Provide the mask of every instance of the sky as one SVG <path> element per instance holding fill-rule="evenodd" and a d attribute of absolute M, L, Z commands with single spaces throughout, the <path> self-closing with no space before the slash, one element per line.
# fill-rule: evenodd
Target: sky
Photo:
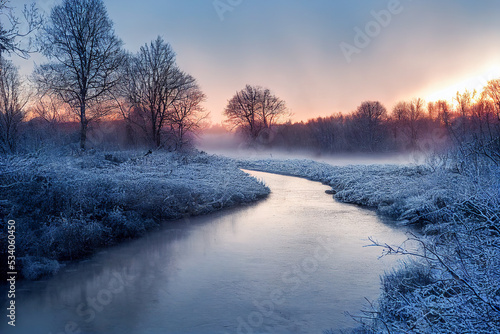
<path fill-rule="evenodd" d="M 442 98 L 451 100 L 457 90 L 481 88 L 488 80 L 500 77 L 500 1 L 494 0 L 236 0 L 104 0 L 118 36 L 122 39 L 127 50 L 137 52 L 140 47 L 159 36 L 172 45 L 180 68 L 195 77 L 207 97 L 205 106 L 215 124 L 223 120 L 223 111 L 229 99 L 247 84 L 264 86 L 284 100 L 292 113 L 292 121 L 300 121 L 341 112 L 345 114 L 352 112 L 362 101 L 379 100 L 390 110 L 397 101 L 420 97 L 430 101 Z M 34 63 L 43 63 L 44 59 L 36 55 L 27 61 L 15 60 L 27 73 Z M 35 1 L 42 10 L 49 11 L 56 0 Z M 17 6 L 28 0 L 11 0 L 11 5 Z"/>

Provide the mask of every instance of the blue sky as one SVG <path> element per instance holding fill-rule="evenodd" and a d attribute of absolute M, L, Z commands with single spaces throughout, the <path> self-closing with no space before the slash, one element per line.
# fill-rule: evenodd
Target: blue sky
<path fill-rule="evenodd" d="M 114 22 L 116 31 L 128 50 L 135 52 L 139 47 L 160 35 L 173 46 L 182 69 L 196 77 L 208 97 L 206 104 L 214 122 L 222 121 L 221 114 L 229 98 L 246 84 L 265 85 L 286 101 L 294 114 L 293 120 L 305 120 L 338 112 L 348 113 L 364 100 L 379 100 L 389 108 L 399 100 L 420 97 L 431 99 L 448 96 L 453 89 L 481 86 L 484 81 L 500 75 L 500 2 L 491 0 L 474 1 L 428 0 L 368 0 L 364 1 L 342 0 L 140 0 L 105 0 L 109 15 Z M 365 32 L 371 30 L 368 43 L 347 58 L 339 45 L 346 43 L 355 47 L 357 31 Z M 38 4 L 43 9 L 49 10 L 55 0 L 39 0 Z M 378 23 L 373 13 L 391 13 L 382 24 Z M 27 69 L 34 61 L 39 62 L 44 60 L 34 57 L 21 65 Z M 23 0 L 10 2 L 21 4 Z"/>

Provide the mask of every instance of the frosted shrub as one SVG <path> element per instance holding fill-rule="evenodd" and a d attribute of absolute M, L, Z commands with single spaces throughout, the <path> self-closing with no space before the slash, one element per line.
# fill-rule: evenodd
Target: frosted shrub
<path fill-rule="evenodd" d="M 424 288 L 428 290 L 426 294 L 433 290 L 428 288 L 435 282 L 427 266 L 415 262 L 411 262 L 400 269 L 386 274 L 382 279 L 382 294 L 379 309 L 380 314 L 384 314 L 379 320 L 396 323 L 399 322 L 414 323 L 420 319 L 426 317 L 426 313 L 421 310 L 417 310 L 413 307 L 415 302 L 420 299 L 420 295 Z M 429 316 L 433 316 L 431 313 Z"/>
<path fill-rule="evenodd" d="M 146 219 L 141 217 L 136 211 L 130 211 L 124 212 L 120 207 L 116 207 L 113 211 L 109 212 L 105 220 L 104 224 L 110 228 L 113 234 L 113 237 L 117 239 L 132 238 L 143 235 L 147 231 L 153 229 L 156 225 L 152 219 Z"/>
<path fill-rule="evenodd" d="M 74 219 L 59 218 L 51 223 L 50 240 L 46 246 L 50 252 L 59 260 L 76 259 L 89 254 L 105 245 L 110 231 L 109 229 L 95 221 L 87 221 L 82 219 L 72 218 Z"/>

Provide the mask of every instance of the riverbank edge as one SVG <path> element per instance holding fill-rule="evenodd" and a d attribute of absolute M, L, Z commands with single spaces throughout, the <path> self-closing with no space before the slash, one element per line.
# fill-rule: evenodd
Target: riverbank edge
<path fill-rule="evenodd" d="M 19 273 L 18 279 L 34 280 L 54 275 L 67 263 L 82 260 L 103 249 L 127 240 L 138 238 L 150 231 L 157 229 L 163 221 L 185 219 L 255 202 L 268 196 L 270 190 L 266 185 L 240 170 L 233 160 L 196 152 L 183 154 L 160 152 L 145 155 L 138 151 L 93 152 L 76 155 L 53 155 L 49 154 L 0 157 L 0 186 L 3 190 L 0 196 L 1 229 L 7 231 L 8 220 L 16 222 L 16 269 Z M 7 233 L 1 233 L 0 238 L 2 254 L 0 254 L 2 276 L 7 273 Z"/>

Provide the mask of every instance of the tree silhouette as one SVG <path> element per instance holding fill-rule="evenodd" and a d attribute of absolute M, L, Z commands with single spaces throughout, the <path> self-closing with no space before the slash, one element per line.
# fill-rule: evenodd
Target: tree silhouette
<path fill-rule="evenodd" d="M 382 126 L 387 114 L 386 108 L 378 101 L 364 101 L 355 111 L 352 116 L 352 121 L 357 135 L 354 139 L 358 141 L 358 146 L 373 152 L 380 144 L 384 137 L 382 133 Z"/>
<path fill-rule="evenodd" d="M 46 92 L 56 94 L 73 109 L 80 123 L 80 148 L 85 150 L 88 123 L 101 118 L 109 113 L 109 109 L 104 107 L 106 101 L 110 99 L 109 93 L 119 81 L 118 69 L 124 58 L 121 40 L 115 35 L 112 22 L 109 18 L 103 0 L 64 0 L 61 4 L 54 7 L 51 12 L 48 23 L 42 28 L 42 51 L 52 62 L 39 66 L 35 71 L 35 79 L 41 89 Z"/>
<path fill-rule="evenodd" d="M 204 96 L 193 77 L 180 70 L 176 63 L 175 54 L 169 43 L 168 44 L 160 37 L 141 47 L 137 55 L 130 56 L 123 80 L 122 94 L 132 107 L 123 113 L 125 118 L 136 125 L 140 126 L 154 146 L 159 147 L 163 145 L 162 134 L 168 126 L 181 131 L 183 137 L 188 121 L 193 119 L 194 114 L 200 110 Z M 184 123 L 179 128 L 179 122 Z M 183 112 L 179 110 L 184 107 Z"/>
<path fill-rule="evenodd" d="M 278 123 L 285 116 L 289 115 L 285 102 L 273 94 L 269 89 L 258 86 L 253 86 L 247 85 L 244 89 L 236 93 L 229 101 L 224 113 L 227 118 L 226 123 L 233 128 L 238 128 L 243 130 L 253 141 L 259 136 L 263 130 L 272 128 L 272 126 Z"/>

